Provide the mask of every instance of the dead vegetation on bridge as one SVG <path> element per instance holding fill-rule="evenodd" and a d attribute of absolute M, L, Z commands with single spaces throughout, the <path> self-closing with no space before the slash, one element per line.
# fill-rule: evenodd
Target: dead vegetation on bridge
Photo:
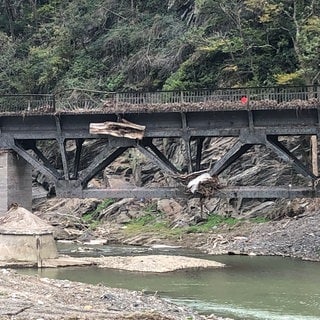
<path fill-rule="evenodd" d="M 58 105 L 54 112 L 53 109 L 46 106 L 37 107 L 31 110 L 25 109 L 26 110 L 12 111 L 8 110 L 2 111 L 0 109 L 0 115 L 5 116 L 15 116 L 20 115 L 25 116 L 51 114 L 59 115 L 62 114 L 117 114 L 140 113 L 178 112 L 191 112 L 214 111 L 228 111 L 251 110 L 286 110 L 291 109 L 295 110 L 320 108 L 320 100 L 314 98 L 307 100 L 297 100 L 282 102 L 278 102 L 275 100 L 251 101 L 245 104 L 240 102 L 224 101 L 209 101 L 203 102 L 181 103 L 144 104 L 117 103 L 114 101 L 107 101 L 103 104 L 97 105 L 94 107 L 86 108 L 82 106 L 72 105 L 63 106 L 58 104 Z"/>
<path fill-rule="evenodd" d="M 233 102 L 231 101 L 225 101 L 221 100 L 200 102 L 184 103 L 142 104 L 118 103 L 114 101 L 106 101 L 103 106 L 96 109 L 89 109 L 92 113 L 96 112 L 111 113 L 145 113 L 168 112 L 186 112 L 209 111 L 214 111 L 221 110 L 225 111 L 232 110 L 249 110 L 292 109 L 310 109 L 320 107 L 320 100 L 314 98 L 307 100 L 295 100 L 287 102 L 279 102 L 275 100 L 268 100 L 256 101 L 252 100 L 245 104 L 240 101 Z M 81 109 L 77 109 L 78 112 L 85 112 L 89 110 Z"/>

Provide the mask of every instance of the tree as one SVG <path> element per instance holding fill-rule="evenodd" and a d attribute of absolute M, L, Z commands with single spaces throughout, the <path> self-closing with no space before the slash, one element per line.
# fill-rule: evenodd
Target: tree
<path fill-rule="evenodd" d="M 290 0 L 276 1 L 254 0 L 246 0 L 247 5 L 253 10 L 259 11 L 259 18 L 261 22 L 270 25 L 270 27 L 280 33 L 290 41 L 292 45 L 297 63 L 297 70 L 291 73 L 293 81 L 300 74 L 306 84 L 311 84 L 318 80 L 319 74 L 319 56 L 318 52 L 320 34 L 319 23 L 320 5 L 318 1 L 314 0 Z M 290 81 L 290 76 L 288 76 L 288 81 Z M 290 49 L 288 44 L 287 51 Z"/>
<path fill-rule="evenodd" d="M 0 92 L 8 93 L 12 91 L 16 91 L 14 82 L 15 74 L 15 69 L 17 65 L 15 61 L 16 45 L 12 39 L 12 38 L 8 36 L 4 33 L 0 31 Z"/>

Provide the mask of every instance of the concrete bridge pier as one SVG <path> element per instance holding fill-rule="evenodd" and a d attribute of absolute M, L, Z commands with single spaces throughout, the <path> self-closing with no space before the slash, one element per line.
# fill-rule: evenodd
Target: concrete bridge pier
<path fill-rule="evenodd" d="M 21 206 L 28 210 L 32 210 L 32 169 L 30 165 L 22 158 L 13 151 L 9 149 L 0 149 L 0 215 L 6 213 L 10 206 L 14 203 L 16 203 Z"/>

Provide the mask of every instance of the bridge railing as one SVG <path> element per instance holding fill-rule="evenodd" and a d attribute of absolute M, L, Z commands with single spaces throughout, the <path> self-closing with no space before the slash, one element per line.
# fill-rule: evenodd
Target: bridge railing
<path fill-rule="evenodd" d="M 51 94 L 7 94 L 3 95 L 0 95 L 0 113 L 12 114 L 19 113 L 26 113 L 30 114 L 39 113 L 50 113 L 55 111 L 55 96 Z"/>
<path fill-rule="evenodd" d="M 112 101 L 116 101 L 112 98 L 114 93 L 101 91 L 81 89 L 77 88 L 70 88 L 72 89 L 67 89 L 60 92 L 56 94 L 56 111 L 79 111 L 77 112 L 85 111 L 92 111 L 101 109 L 105 103 L 108 99 L 112 99 Z"/>
<path fill-rule="evenodd" d="M 249 88 L 229 88 L 206 90 L 178 91 L 141 92 L 124 92 L 114 93 L 112 97 L 114 104 L 130 104 L 134 105 L 139 104 L 177 104 L 207 102 L 215 101 L 238 102 L 245 96 L 247 99 L 249 105 L 251 101 L 273 101 L 277 103 L 288 102 L 295 100 L 320 99 L 320 87 L 306 86 L 304 87 L 271 87 Z"/>
<path fill-rule="evenodd" d="M 316 101 L 320 105 L 320 86 L 304 86 L 302 87 L 270 87 L 248 88 L 226 88 L 199 90 L 181 91 L 132 92 L 108 92 L 80 89 L 68 89 L 56 94 L 34 94 L 0 95 L 0 113 L 19 113 L 32 114 L 36 113 L 71 112 L 78 112 L 85 111 L 94 112 L 105 111 L 109 109 L 115 111 L 119 108 L 124 111 L 134 105 L 140 105 L 146 108 L 151 105 L 155 109 L 159 106 L 167 105 L 169 110 L 171 105 L 176 109 L 191 104 L 195 107 L 202 104 L 208 106 L 231 108 L 235 106 L 244 108 L 259 107 L 260 105 L 267 108 L 271 106 L 276 108 L 288 102 L 292 105 L 295 100 L 297 106 Z"/>

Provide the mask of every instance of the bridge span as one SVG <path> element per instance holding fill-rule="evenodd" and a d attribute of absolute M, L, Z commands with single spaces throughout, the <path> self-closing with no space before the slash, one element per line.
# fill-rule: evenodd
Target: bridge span
<path fill-rule="evenodd" d="M 317 166 L 318 162 L 317 139 L 320 133 L 320 87 L 278 87 L 274 88 L 248 88 L 161 92 L 135 92 L 109 93 L 76 89 L 69 90 L 53 95 L 0 95 L 0 195 L 0 212 L 6 211 L 10 204 L 16 202 L 28 208 L 31 204 L 31 168 L 41 173 L 54 184 L 56 195 L 60 197 L 125 198 L 167 198 L 199 196 L 237 198 L 276 198 L 319 197 Z M 252 186 L 236 185 L 219 185 L 219 176 L 254 146 L 264 146 L 281 161 L 287 163 L 299 174 L 306 178 L 307 184 L 293 186 L 286 181 L 279 185 Z M 94 188 L 90 181 L 132 148 L 149 160 L 163 176 L 162 187 L 129 178 L 131 184 L 126 183 L 119 187 L 109 186 Z M 208 164 L 203 163 L 204 144 L 216 137 L 234 137 L 234 143 L 220 158 Z M 313 138 L 312 158 L 309 164 L 305 164 L 286 147 L 286 140 L 293 136 Z M 182 145 L 184 163 L 177 166 L 162 145 L 169 140 Z M 194 194 L 187 187 L 188 182 L 205 173 L 212 178 L 205 181 L 205 192 L 199 187 Z M 84 161 L 84 150 L 90 142 L 100 143 L 100 150 Z M 55 152 L 54 156 L 47 153 L 48 146 Z"/>

